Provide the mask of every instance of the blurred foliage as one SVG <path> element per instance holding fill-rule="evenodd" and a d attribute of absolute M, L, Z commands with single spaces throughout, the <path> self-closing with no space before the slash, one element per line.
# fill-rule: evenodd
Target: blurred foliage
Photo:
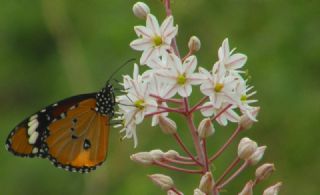
<path fill-rule="evenodd" d="M 304 194 L 313 195 L 320 194 L 319 182 L 320 164 L 319 130 L 320 104 L 320 67 L 319 63 L 320 45 L 320 16 L 319 11 L 320 1 L 314 0 L 301 1 L 277 0 L 174 0 L 172 5 L 175 21 L 179 26 L 178 42 L 182 52 L 186 52 L 186 44 L 190 35 L 198 35 L 202 41 L 202 50 L 198 53 L 199 65 L 209 67 L 217 60 L 217 49 L 225 37 L 229 37 L 231 47 L 237 47 L 239 51 L 248 55 L 249 59 L 246 65 L 252 78 L 251 82 L 258 91 L 257 97 L 262 108 L 258 123 L 249 131 L 243 134 L 256 140 L 259 144 L 268 146 L 264 161 L 276 163 L 277 171 L 269 180 L 258 187 L 256 192 L 279 180 L 284 182 L 282 194 Z M 0 0 L 0 122 L 1 126 L 0 139 L 3 144 L 10 131 L 17 123 L 30 114 L 48 104 L 72 95 L 94 91 L 103 86 L 111 71 L 128 59 L 134 57 L 138 58 L 139 53 L 131 50 L 128 45 L 135 37 L 132 26 L 145 23 L 133 17 L 131 10 L 134 1 L 116 0 L 59 0 L 53 1 L 47 0 L 19 1 Z M 5 151 L 3 146 L 0 150 L 0 194 L 164 194 L 144 176 L 156 172 L 163 172 L 172 176 L 179 187 L 189 194 L 198 184 L 199 176 L 189 176 L 148 167 L 144 168 L 129 161 L 129 155 L 135 152 L 160 148 L 164 150 L 172 148 L 178 150 L 172 138 L 161 134 L 159 129 L 151 129 L 148 122 L 138 129 L 139 143 L 138 149 L 133 149 L 131 140 L 120 142 L 118 130 L 113 129 L 111 133 L 109 155 L 106 163 L 96 171 L 85 175 L 71 173 L 55 168 L 46 160 L 17 158 Z M 232 132 L 232 128 L 217 128 L 217 132 L 210 142 L 210 153 L 214 152 Z M 220 173 L 232 159 L 237 151 L 235 142 L 215 164 L 216 174 Z M 236 181 L 231 183 L 226 194 L 235 194 L 252 175 L 255 169 L 251 168 Z M 146 0 L 152 11 L 163 19 L 165 15 L 159 0 Z M 127 67 L 118 74 L 130 74 L 132 67 Z M 183 128 L 184 122 L 178 122 Z M 183 139 L 188 139 L 186 132 Z M 194 101 L 200 98 L 194 97 Z"/>

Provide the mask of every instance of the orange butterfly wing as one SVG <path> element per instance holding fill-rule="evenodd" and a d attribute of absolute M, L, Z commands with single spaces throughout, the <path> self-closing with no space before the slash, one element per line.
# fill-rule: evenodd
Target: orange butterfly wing
<path fill-rule="evenodd" d="M 95 111 L 96 104 L 96 100 L 92 98 L 81 102 L 66 112 L 64 117 L 50 124 L 47 129 L 49 133 L 46 142 L 48 148 L 49 158 L 57 167 L 60 167 L 70 171 L 84 172 L 88 172 L 95 169 L 97 166 L 102 164 L 106 160 L 108 146 L 109 126 L 109 117 L 100 113 Z"/>

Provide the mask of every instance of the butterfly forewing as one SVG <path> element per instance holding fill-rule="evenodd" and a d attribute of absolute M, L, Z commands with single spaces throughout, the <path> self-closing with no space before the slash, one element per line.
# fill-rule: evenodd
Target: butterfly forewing
<path fill-rule="evenodd" d="M 46 145 L 44 141 L 46 138 L 48 133 L 46 128 L 49 124 L 63 116 L 66 111 L 80 102 L 90 97 L 94 97 L 96 94 L 84 94 L 68 98 L 57 103 L 51 105 L 32 115 L 17 125 L 11 132 L 8 137 L 6 141 L 6 146 L 7 150 L 18 156 L 27 157 L 47 157 Z"/>

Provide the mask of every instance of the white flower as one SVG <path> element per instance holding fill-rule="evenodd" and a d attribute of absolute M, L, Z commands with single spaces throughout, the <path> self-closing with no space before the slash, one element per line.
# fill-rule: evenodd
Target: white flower
<path fill-rule="evenodd" d="M 238 100 L 237 99 L 234 92 L 234 89 L 238 81 L 234 76 L 230 75 L 226 75 L 226 70 L 220 63 L 216 63 L 213 67 L 212 72 L 213 73 L 211 73 L 205 69 L 200 67 L 199 72 L 203 74 L 206 78 L 202 83 L 200 87 L 201 92 L 205 95 L 211 97 L 212 101 L 215 106 L 215 107 L 220 108 L 223 103 L 227 102 L 232 104 L 236 104 Z"/>
<path fill-rule="evenodd" d="M 160 81 L 160 79 L 158 79 L 158 76 L 154 74 L 152 74 L 150 84 L 151 82 L 150 90 L 150 94 L 161 97 L 162 98 L 166 98 L 164 99 L 171 98 L 174 94 L 174 92 L 173 94 L 171 89 L 171 92 L 169 86 Z M 159 122 L 159 116 L 166 117 L 168 116 L 168 112 L 164 112 L 160 114 L 156 114 L 152 116 L 152 126 L 156 126 Z M 165 107 L 169 107 L 168 106 L 166 102 L 157 102 L 159 106 Z M 161 111 L 161 109 L 158 109 L 158 111 Z"/>
<path fill-rule="evenodd" d="M 126 134 L 123 138 L 134 138 L 134 145 L 137 146 L 136 125 L 143 121 L 145 115 L 153 112 L 157 110 L 157 103 L 154 98 L 149 96 L 150 92 L 150 79 L 143 79 L 143 76 L 139 75 L 138 65 L 135 64 L 134 73 L 132 79 L 129 75 L 124 76 L 124 82 L 123 84 L 127 92 L 127 95 L 122 95 L 117 97 L 117 102 L 119 103 L 120 113 L 122 113 L 123 117 L 124 128 L 119 132 L 125 132 Z"/>
<path fill-rule="evenodd" d="M 255 117 L 253 116 L 252 111 L 256 108 L 251 106 L 249 104 L 257 102 L 257 100 L 251 99 L 248 98 L 252 97 L 255 93 L 256 95 L 256 91 L 251 92 L 249 91 L 253 89 L 253 87 L 248 87 L 245 81 L 242 81 L 240 80 L 235 88 L 235 92 L 239 100 L 239 107 L 242 112 L 243 113 L 247 115 L 248 117 L 254 121 L 256 121 Z"/>
<path fill-rule="evenodd" d="M 240 53 L 232 54 L 235 49 L 234 49 L 231 51 L 230 51 L 228 39 L 226 37 L 223 42 L 221 47 L 219 48 L 218 52 L 219 62 L 223 64 L 228 71 L 235 72 L 235 73 L 242 72 L 237 69 L 239 69 L 243 67 L 247 60 L 247 56 L 243 54 Z"/>
<path fill-rule="evenodd" d="M 156 73 L 162 78 L 162 80 L 170 86 L 170 90 L 169 91 L 174 94 L 178 92 L 180 96 L 185 97 L 189 96 L 191 94 L 192 90 L 192 85 L 196 85 L 201 83 L 204 79 L 203 75 L 202 75 L 198 73 L 194 73 L 195 70 L 197 65 L 197 59 L 195 56 L 191 56 L 186 59 L 182 65 L 181 59 L 174 55 L 175 54 L 170 54 L 168 57 L 168 66 L 172 69 L 168 70 L 164 70 L 160 72 Z"/>
<path fill-rule="evenodd" d="M 170 50 L 172 40 L 176 35 L 178 31 L 178 27 L 173 25 L 173 17 L 171 16 L 167 17 L 159 27 L 158 21 L 154 15 L 148 13 L 146 21 L 146 26 L 135 26 L 135 32 L 139 38 L 131 42 L 130 45 L 134 50 L 143 51 L 140 61 L 141 64 L 146 64 L 148 61 L 150 59 L 165 55 L 168 52 L 165 50 Z"/>

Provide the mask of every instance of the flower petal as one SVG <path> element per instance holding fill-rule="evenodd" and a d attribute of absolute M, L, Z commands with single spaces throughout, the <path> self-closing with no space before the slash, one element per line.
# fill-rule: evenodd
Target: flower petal
<path fill-rule="evenodd" d="M 156 57 L 156 53 L 157 53 L 155 49 L 152 47 L 150 48 L 149 48 L 143 51 L 142 55 L 140 59 L 140 64 L 146 64 L 151 58 Z"/>
<path fill-rule="evenodd" d="M 153 46 L 151 42 L 149 42 L 151 41 L 143 38 L 139 39 L 137 39 L 133 41 L 130 43 L 130 47 L 135 50 L 141 51 L 146 50 L 149 48 L 151 48 Z"/>
<path fill-rule="evenodd" d="M 229 46 L 228 38 L 224 39 L 224 40 L 221 47 L 219 48 L 218 52 L 219 60 L 222 61 L 228 59 L 229 55 L 230 55 L 230 51 Z"/>
<path fill-rule="evenodd" d="M 147 28 L 152 30 L 153 33 L 159 36 L 160 36 L 160 29 L 158 21 L 154 15 L 150 14 L 147 15 L 146 26 Z"/>
<path fill-rule="evenodd" d="M 144 26 L 135 26 L 134 29 L 137 35 L 138 36 L 142 36 L 142 37 L 151 39 L 153 36 L 153 35 L 152 31 Z"/>
<path fill-rule="evenodd" d="M 182 72 L 187 72 L 185 73 L 190 74 L 194 72 L 196 68 L 197 64 L 197 60 L 196 56 L 192 55 L 193 56 L 189 56 L 184 62 L 183 67 L 184 71 Z"/>
<path fill-rule="evenodd" d="M 179 87 L 178 86 L 178 91 L 179 95 L 183 97 L 187 97 L 190 96 L 191 92 L 192 92 L 192 88 L 191 85 L 184 85 Z"/>
<path fill-rule="evenodd" d="M 247 56 L 243 54 L 237 53 L 239 54 L 235 54 L 230 57 L 226 62 L 225 66 L 227 67 L 225 68 L 232 69 L 238 69 L 243 67 L 247 60 Z"/>

